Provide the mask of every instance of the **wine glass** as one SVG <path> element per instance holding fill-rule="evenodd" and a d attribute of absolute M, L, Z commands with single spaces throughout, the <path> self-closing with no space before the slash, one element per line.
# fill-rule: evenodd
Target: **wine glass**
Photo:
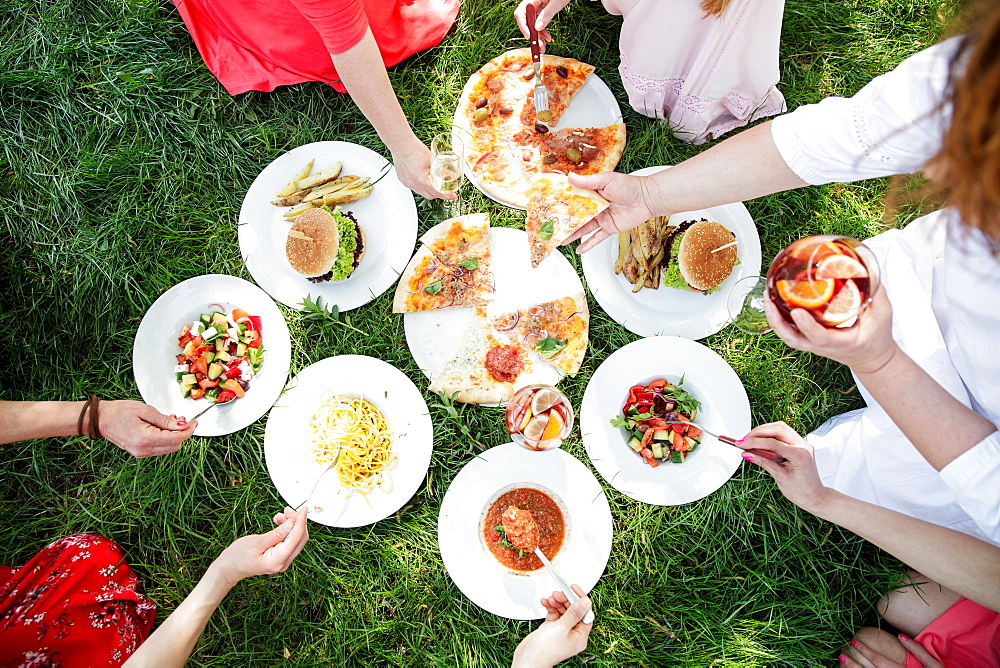
<path fill-rule="evenodd" d="M 879 287 L 879 266 L 872 251 L 854 238 L 834 235 L 816 235 L 795 241 L 780 252 L 772 262 L 766 277 L 747 277 L 736 283 L 730 292 L 727 303 L 733 323 L 744 332 L 758 335 L 770 331 L 763 309 L 766 293 L 786 322 L 795 326 L 790 316 L 792 309 L 805 309 L 821 325 L 833 328 L 852 327 Z"/>
<path fill-rule="evenodd" d="M 460 138 L 451 133 L 440 133 L 431 140 L 431 166 L 430 171 L 432 184 L 434 188 L 441 192 L 455 192 L 457 197 L 463 178 L 464 144 Z M 458 199 L 446 202 L 445 209 L 457 215 Z"/>
<path fill-rule="evenodd" d="M 513 441 L 530 450 L 537 451 L 558 448 L 569 435 L 574 423 L 574 411 L 568 398 L 560 391 L 552 386 L 537 384 L 523 387 L 516 392 L 506 407 L 505 425 Z"/>

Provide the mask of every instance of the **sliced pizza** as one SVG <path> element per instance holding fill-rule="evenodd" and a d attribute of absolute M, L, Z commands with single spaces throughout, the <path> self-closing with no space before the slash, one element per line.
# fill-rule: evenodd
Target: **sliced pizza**
<path fill-rule="evenodd" d="M 421 239 L 425 244 L 418 250 L 402 273 L 394 294 L 393 313 L 427 311 L 485 304 L 493 291 L 490 269 L 489 223 L 487 214 L 475 214 L 447 220 L 431 228 Z"/>
<path fill-rule="evenodd" d="M 582 87 L 595 68 L 591 65 L 574 59 L 542 54 L 540 76 L 548 93 L 550 117 L 542 122 L 550 126 L 555 126 L 569 105 L 572 98 Z M 520 117 L 523 124 L 531 128 L 542 119 L 537 118 L 532 95 L 528 103 L 523 106 Z M 533 92 L 535 82 L 533 78 L 528 81 Z M 530 50 L 527 58 L 530 65 Z"/>
<path fill-rule="evenodd" d="M 545 172 L 575 173 L 585 175 L 614 170 L 622 156 L 626 140 L 625 124 L 620 123 L 602 128 L 569 128 L 543 133 L 536 133 L 534 143 L 540 154 L 541 170 Z"/>
<path fill-rule="evenodd" d="M 528 236 L 532 267 L 537 267 L 562 242 L 611 204 L 595 191 L 578 188 L 570 184 L 567 176 L 559 174 L 544 174 L 535 176 L 529 194 L 527 205 L 526 229 Z"/>
<path fill-rule="evenodd" d="M 573 295 L 496 316 L 492 320 L 493 326 L 508 336 L 512 344 L 535 352 L 544 360 L 566 374 L 575 374 L 582 364 L 588 343 L 589 313 L 584 293 L 580 292 Z"/>
<path fill-rule="evenodd" d="M 463 403 L 506 403 L 513 395 L 518 377 L 530 370 L 532 365 L 522 348 L 502 341 L 487 319 L 484 308 L 477 307 L 469 324 L 449 358 L 433 377 L 429 388 L 431 392 L 442 393 Z"/>

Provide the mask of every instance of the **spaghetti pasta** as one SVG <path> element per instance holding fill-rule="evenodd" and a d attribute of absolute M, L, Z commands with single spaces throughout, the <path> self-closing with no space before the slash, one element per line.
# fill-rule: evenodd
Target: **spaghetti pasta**
<path fill-rule="evenodd" d="M 331 396 L 324 399 L 311 420 L 313 435 L 314 456 L 319 464 L 329 464 L 337 458 L 334 466 L 340 485 L 347 489 L 349 495 L 355 491 L 365 495 L 378 488 L 388 493 L 392 488 L 391 472 L 397 461 L 397 456 L 392 450 L 392 435 L 385 417 L 373 404 L 362 398 L 351 398 L 340 396 Z"/>

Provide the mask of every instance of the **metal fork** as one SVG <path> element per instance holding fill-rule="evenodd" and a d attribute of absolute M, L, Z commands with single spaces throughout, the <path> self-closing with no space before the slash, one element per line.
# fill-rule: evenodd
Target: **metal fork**
<path fill-rule="evenodd" d="M 752 454 L 761 456 L 777 463 L 785 462 L 784 458 L 771 451 L 753 448 L 744 448 L 738 444 L 737 440 L 731 437 L 717 434 L 706 428 L 700 424 L 692 421 L 665 421 L 667 425 L 676 424 L 685 424 L 694 426 L 713 437 L 722 442 Z"/>
<path fill-rule="evenodd" d="M 549 573 L 566 596 L 571 606 L 575 602 L 580 598 L 548 560 L 540 548 L 536 546 L 534 553 L 543 564 Z M 588 624 L 593 623 L 595 617 L 593 609 L 587 612 L 582 621 Z"/>
<path fill-rule="evenodd" d="M 311 500 L 312 496 L 315 492 L 320 482 L 329 471 L 333 469 L 339 459 L 340 454 L 343 447 L 339 447 L 333 459 L 327 467 L 320 475 L 317 479 L 311 490 L 307 496 L 307 499 L 294 508 L 296 511 Z"/>
<path fill-rule="evenodd" d="M 542 111 L 549 112 L 549 94 L 541 79 L 541 56 L 538 32 L 535 27 L 537 18 L 536 8 L 533 4 L 529 4 L 525 7 L 526 15 L 526 21 L 528 26 L 532 60 L 535 78 L 534 97 L 534 104 L 536 112 L 536 117 L 543 121 L 549 120 L 540 117 Z"/>

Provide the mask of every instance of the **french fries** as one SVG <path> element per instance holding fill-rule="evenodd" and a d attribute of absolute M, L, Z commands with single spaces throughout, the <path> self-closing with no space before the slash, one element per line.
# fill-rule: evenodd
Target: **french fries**
<path fill-rule="evenodd" d="M 277 193 L 277 199 L 271 202 L 275 206 L 292 208 L 283 214 L 284 219 L 291 219 L 309 208 L 324 206 L 331 206 L 356 202 L 370 195 L 375 183 L 369 183 L 371 178 L 352 175 L 341 175 L 344 166 L 339 162 L 315 174 L 310 175 L 315 161 L 310 161 L 288 184 Z"/>
<path fill-rule="evenodd" d="M 634 285 L 633 292 L 639 292 L 642 288 L 657 289 L 660 285 L 666 251 L 665 242 L 672 229 L 667 216 L 662 216 L 647 221 L 633 230 L 618 233 L 619 251 L 614 267 L 616 274 L 621 274 Z"/>

